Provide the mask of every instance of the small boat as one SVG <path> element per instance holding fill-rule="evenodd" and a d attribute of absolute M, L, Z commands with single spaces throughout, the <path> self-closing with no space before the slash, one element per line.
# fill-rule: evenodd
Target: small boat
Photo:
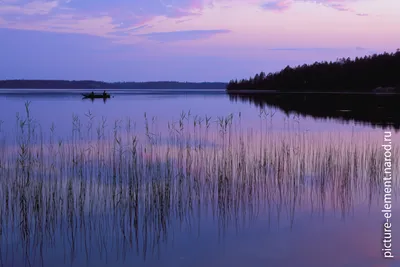
<path fill-rule="evenodd" d="M 110 94 L 109 94 L 104 91 L 102 94 L 95 94 L 94 92 L 88 93 L 83 93 L 82 95 L 84 99 L 97 99 L 95 98 L 101 99 L 105 99 L 110 98 Z"/>

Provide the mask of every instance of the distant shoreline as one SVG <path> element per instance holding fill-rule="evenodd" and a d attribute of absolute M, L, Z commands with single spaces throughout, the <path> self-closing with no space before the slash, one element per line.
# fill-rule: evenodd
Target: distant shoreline
<path fill-rule="evenodd" d="M 142 89 L 142 90 L 149 89 L 200 89 L 226 89 L 227 83 L 219 82 L 184 82 L 168 81 L 146 82 L 111 82 L 91 81 L 79 80 L 81 81 L 58 80 L 0 80 L 0 89 L 66 89 L 70 90 L 79 89 L 105 90 L 112 89 L 123 89 L 127 90 Z"/>

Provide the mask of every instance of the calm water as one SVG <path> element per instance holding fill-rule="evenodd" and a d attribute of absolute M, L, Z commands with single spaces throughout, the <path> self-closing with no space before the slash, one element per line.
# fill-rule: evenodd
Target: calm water
<path fill-rule="evenodd" d="M 38 90 L 33 94 L 25 90 L 2 90 L 0 94 L 0 266 L 229 266 L 366 267 L 399 266 L 400 238 L 397 228 L 400 224 L 400 209 L 397 200 L 400 134 L 391 131 L 392 189 L 392 253 L 395 259 L 383 259 L 383 246 L 384 152 L 384 130 L 353 122 L 344 123 L 337 119 L 323 119 L 285 114 L 277 108 L 259 108 L 247 102 L 233 101 L 221 90 L 197 91 L 109 91 L 114 97 L 104 103 L 100 100 L 82 100 L 80 92 Z M 28 100 L 30 105 L 28 115 L 25 106 Z"/>
<path fill-rule="evenodd" d="M 177 90 L 110 90 L 113 97 L 105 103 L 101 100 L 91 101 L 82 99 L 80 93 L 90 91 L 76 90 L 72 92 L 61 90 L 37 90 L 33 95 L 31 90 L 19 90 L 0 90 L 0 114 L 2 114 L 3 128 L 14 127 L 17 113 L 25 114 L 25 102 L 31 101 L 31 114 L 34 119 L 40 121 L 41 127 L 49 130 L 53 122 L 56 126 L 58 134 L 70 134 L 73 114 L 79 115 L 82 119 L 86 118 L 85 114 L 91 112 L 99 121 L 101 117 L 106 117 L 110 125 L 117 120 L 125 120 L 129 118 L 138 123 L 143 123 L 144 113 L 150 118 L 155 117 L 161 122 L 161 126 L 166 126 L 168 121 L 178 121 L 182 112 L 190 112 L 194 115 L 203 116 L 211 116 L 214 121 L 220 116 L 237 115 L 241 113 L 243 125 L 247 127 L 259 127 L 260 109 L 247 103 L 230 101 L 224 90 L 189 91 Z M 283 130 L 289 120 L 296 119 L 302 121 L 298 125 L 302 130 L 321 131 L 342 130 L 365 131 L 371 131 L 371 127 L 367 127 L 354 123 L 344 125 L 337 120 L 332 119 L 316 121 L 310 117 L 293 118 L 293 116 L 288 116 L 275 107 L 267 110 L 269 116 L 268 120 L 274 124 L 273 130 Z"/>

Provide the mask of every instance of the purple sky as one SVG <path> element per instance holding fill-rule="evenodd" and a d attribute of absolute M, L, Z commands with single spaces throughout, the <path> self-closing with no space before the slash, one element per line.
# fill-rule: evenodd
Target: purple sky
<path fill-rule="evenodd" d="M 392 52 L 400 47 L 400 1 L 396 0 L 115 0 L 0 0 L 0 79 L 89 79 L 109 81 L 138 81 L 161 80 L 196 81 L 228 81 L 235 78 L 246 78 L 261 71 L 274 72 L 288 65 L 296 65 L 323 60 L 334 60 L 339 57 L 356 57 L 385 51 Z"/>

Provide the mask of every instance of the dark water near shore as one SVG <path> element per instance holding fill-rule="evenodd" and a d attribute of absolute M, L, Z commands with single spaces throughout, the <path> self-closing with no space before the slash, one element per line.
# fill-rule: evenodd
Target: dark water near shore
<path fill-rule="evenodd" d="M 80 91 L 44 90 L 0 90 L 0 266 L 214 266 L 385 267 L 400 266 L 400 241 L 397 229 L 400 225 L 400 211 L 397 198 L 400 138 L 393 125 L 386 123 L 384 129 L 377 124 L 378 117 L 372 118 L 370 124 L 358 111 L 356 117 L 345 120 L 339 116 L 311 116 L 310 101 L 301 106 L 291 106 L 275 100 L 259 100 L 229 97 L 223 90 L 192 91 L 162 90 L 109 91 L 114 97 L 105 102 L 101 100 L 81 100 Z M 391 131 L 392 189 L 392 253 L 395 259 L 383 259 L 383 252 L 384 149 L 384 131 Z M 289 106 L 296 110 L 304 109 L 303 114 L 287 113 Z M 29 114 L 24 108 L 29 100 Z"/>

